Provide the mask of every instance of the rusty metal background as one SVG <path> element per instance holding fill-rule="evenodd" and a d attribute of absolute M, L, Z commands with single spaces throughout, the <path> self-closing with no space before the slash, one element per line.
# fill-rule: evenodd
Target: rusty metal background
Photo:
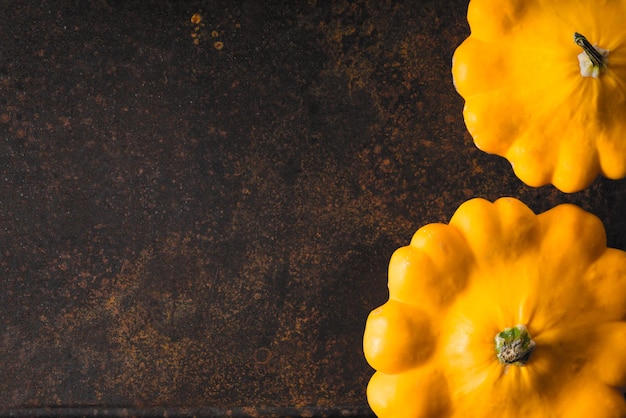
<path fill-rule="evenodd" d="M 0 416 L 370 416 L 364 390 L 372 372 L 362 356 L 361 339 L 366 315 L 386 299 L 386 266 L 391 253 L 425 223 L 447 221 L 458 205 L 471 197 L 516 196 L 538 212 L 562 202 L 575 202 L 604 220 L 610 246 L 626 249 L 625 182 L 600 179 L 584 192 L 566 196 L 550 186 L 532 190 L 518 181 L 505 160 L 477 151 L 465 129 L 461 113 L 463 102 L 453 88 L 450 72 L 452 51 L 469 33 L 465 18 L 468 1 L 230 1 L 7 0 L 0 2 L 0 226 Z"/>

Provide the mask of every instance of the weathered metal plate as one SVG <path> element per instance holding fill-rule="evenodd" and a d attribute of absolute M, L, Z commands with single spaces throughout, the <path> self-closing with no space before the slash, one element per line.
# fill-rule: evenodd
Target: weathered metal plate
<path fill-rule="evenodd" d="M 519 183 L 505 160 L 477 151 L 465 129 L 461 114 L 463 102 L 454 89 L 450 73 L 452 51 L 467 36 L 466 1 L 187 1 L 27 1 L 1 2 L 0 97 L 0 240 L 0 415 L 45 415 L 368 416 L 365 388 L 372 371 L 362 356 L 361 337 L 367 313 L 385 301 L 387 259 L 424 223 L 447 221 L 459 204 L 472 197 L 516 196 L 539 212 L 563 202 L 577 203 L 605 221 L 610 245 L 626 249 L 624 183 L 600 179 L 582 193 L 563 195 L 550 186 L 534 190 Z"/>

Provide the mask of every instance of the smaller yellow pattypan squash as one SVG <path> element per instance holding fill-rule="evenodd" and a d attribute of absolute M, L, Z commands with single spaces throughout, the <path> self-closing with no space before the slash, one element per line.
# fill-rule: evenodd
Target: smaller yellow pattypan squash
<path fill-rule="evenodd" d="M 369 382 L 367 396 L 372 409 L 379 417 L 468 418 L 524 418 L 607 418 L 626 417 L 626 403 L 622 389 L 626 384 L 626 252 L 607 247 L 604 227 L 597 217 L 571 204 L 564 204 L 538 215 L 515 198 L 503 198 L 492 203 L 478 198 L 462 203 L 448 224 L 430 224 L 418 229 L 409 245 L 397 250 L 390 259 L 388 283 L 389 301 L 369 314 L 364 333 L 364 353 L 371 366 L 377 370 Z"/>
<path fill-rule="evenodd" d="M 464 117 L 468 129 L 478 149 L 507 158 L 519 178 L 528 185 L 536 187 L 551 183 L 563 192 L 577 192 L 590 185 L 600 173 L 611 180 L 626 177 L 626 0 L 583 1 L 579 0 L 470 0 L 467 17 L 472 34 L 456 49 L 452 63 L 452 73 L 456 89 L 465 100 Z"/>

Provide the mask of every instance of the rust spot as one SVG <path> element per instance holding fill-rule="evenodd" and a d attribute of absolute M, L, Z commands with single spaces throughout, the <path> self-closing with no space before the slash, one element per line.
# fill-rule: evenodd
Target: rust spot
<path fill-rule="evenodd" d="M 254 360 L 256 364 L 268 364 L 272 357 L 272 352 L 268 349 L 263 347 L 256 350 L 255 349 L 254 356 Z"/>
<path fill-rule="evenodd" d="M 201 23 L 202 21 L 202 16 L 198 13 L 196 13 L 192 15 L 191 19 L 191 23 L 195 25 L 197 25 Z"/>

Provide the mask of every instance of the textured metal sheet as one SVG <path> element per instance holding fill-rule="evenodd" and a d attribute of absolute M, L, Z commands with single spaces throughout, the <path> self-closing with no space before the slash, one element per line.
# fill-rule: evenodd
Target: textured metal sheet
<path fill-rule="evenodd" d="M 0 237 L 0 414 L 126 415 L 368 416 L 364 389 L 372 372 L 362 356 L 361 339 L 367 313 L 386 299 L 386 271 L 389 255 L 425 223 L 447 220 L 459 204 L 470 197 L 518 196 L 538 212 L 567 200 L 599 215 L 607 227 L 610 245 L 626 248 L 624 182 L 599 181 L 576 195 L 563 195 L 552 188 L 528 189 L 515 178 L 505 160 L 476 151 L 462 121 L 462 100 L 454 91 L 450 74 L 451 54 L 468 33 L 465 1 L 307 1 L 2 1 L 0 85 Z"/>

